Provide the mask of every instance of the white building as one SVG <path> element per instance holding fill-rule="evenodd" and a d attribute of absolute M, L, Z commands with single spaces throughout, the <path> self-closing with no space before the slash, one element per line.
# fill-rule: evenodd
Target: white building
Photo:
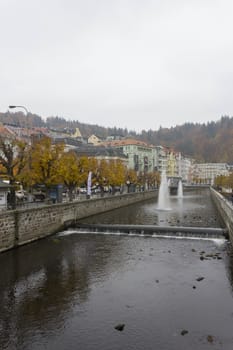
<path fill-rule="evenodd" d="M 195 173 L 195 177 L 202 183 L 213 185 L 216 177 L 221 175 L 226 176 L 230 175 L 229 174 L 228 165 L 225 163 L 201 163 L 199 164 L 195 164 L 194 169 Z"/>
<path fill-rule="evenodd" d="M 119 149 L 123 154 L 127 156 L 128 160 L 128 168 L 136 171 L 137 172 L 141 172 L 145 173 L 148 172 L 152 172 L 155 170 L 156 162 L 156 156 L 155 147 L 149 145 L 145 142 L 133 139 L 124 139 L 122 140 L 116 140 L 102 143 L 103 145 L 114 148 Z"/>
<path fill-rule="evenodd" d="M 167 154 L 166 149 L 162 146 L 156 146 L 154 147 L 155 151 L 155 166 L 157 170 L 161 175 L 163 171 L 164 172 L 166 173 L 167 169 Z"/>
<path fill-rule="evenodd" d="M 95 135 L 94 134 L 92 135 L 88 138 L 88 144 L 92 144 L 96 146 L 97 145 L 101 143 L 103 141 Z"/>
<path fill-rule="evenodd" d="M 193 176 L 193 164 L 194 160 L 188 157 L 184 156 L 181 155 L 181 157 L 179 161 L 180 166 L 180 170 L 179 171 L 181 175 L 183 183 L 189 184 L 192 182 Z"/>

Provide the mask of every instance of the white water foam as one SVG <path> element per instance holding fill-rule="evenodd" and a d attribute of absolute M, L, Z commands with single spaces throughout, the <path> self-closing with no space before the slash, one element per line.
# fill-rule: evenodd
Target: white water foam
<path fill-rule="evenodd" d="M 134 233 L 117 232 L 109 231 L 100 232 L 94 231 L 96 232 L 84 230 L 66 230 L 68 231 L 63 231 L 57 234 L 58 237 L 69 236 L 69 235 L 78 234 L 92 234 L 97 235 L 95 234 L 102 235 L 106 235 L 125 236 L 129 236 L 133 237 L 135 236 L 142 237 L 163 238 L 167 239 L 196 240 L 210 241 L 214 242 L 217 246 L 222 246 L 227 240 L 224 238 L 219 238 L 203 237 L 187 236 L 183 236 L 155 234 Z"/>

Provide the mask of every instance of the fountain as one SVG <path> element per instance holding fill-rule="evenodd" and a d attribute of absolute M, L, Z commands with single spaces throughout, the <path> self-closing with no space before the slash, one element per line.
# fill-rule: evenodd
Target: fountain
<path fill-rule="evenodd" d="M 182 180 L 179 180 L 178 187 L 178 198 L 183 198 L 183 189 Z"/>
<path fill-rule="evenodd" d="M 161 177 L 161 181 L 159 189 L 158 200 L 158 210 L 170 210 L 170 204 L 169 191 L 167 177 L 165 172 L 163 170 Z"/>
<path fill-rule="evenodd" d="M 179 176 L 180 178 L 178 184 L 178 192 L 177 194 L 178 198 L 183 198 L 183 187 L 182 183 L 181 170 L 181 153 L 179 153 Z"/>

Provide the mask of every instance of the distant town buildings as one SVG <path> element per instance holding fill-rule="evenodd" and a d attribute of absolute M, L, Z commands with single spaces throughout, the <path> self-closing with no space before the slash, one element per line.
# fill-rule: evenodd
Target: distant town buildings
<path fill-rule="evenodd" d="M 107 160 L 114 159 L 119 159 L 124 163 L 127 168 L 135 171 L 139 174 L 145 174 L 157 171 L 160 173 L 165 172 L 168 177 L 180 177 L 184 183 L 198 183 L 213 184 L 216 177 L 220 175 L 229 175 L 230 167 L 225 163 L 196 163 L 195 160 L 176 151 L 170 148 L 164 147 L 160 145 L 150 145 L 145 142 L 131 138 L 125 138 L 120 135 L 108 136 L 105 141 L 93 134 L 85 139 L 77 127 L 74 133 L 66 131 L 62 132 L 41 127 L 33 128 L 22 128 L 17 126 L 7 125 L 0 125 L 0 136 L 9 140 L 13 138 L 21 139 L 27 142 L 32 142 L 45 136 L 50 137 L 54 143 L 64 142 L 66 151 L 73 150 L 80 156 L 94 157 L 99 160 L 103 159 Z"/>

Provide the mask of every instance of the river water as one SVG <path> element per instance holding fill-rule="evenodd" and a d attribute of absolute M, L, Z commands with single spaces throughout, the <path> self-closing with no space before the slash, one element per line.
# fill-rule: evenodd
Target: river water
<path fill-rule="evenodd" d="M 80 233 L 74 228 L 26 246 L 4 253 L 0 255 L 0 349 L 47 350 L 79 349 L 84 350 L 116 350 L 120 349 L 135 350 L 143 349 L 152 350 L 233 349 L 233 253 L 228 241 L 222 239 L 207 239 L 167 238 L 137 235 Z M 208 191 L 186 192 L 183 199 L 172 198 L 170 211 L 160 212 L 156 210 L 157 204 L 155 200 L 139 204 L 85 220 L 89 223 L 121 223 L 199 226 L 219 227 L 220 223 L 211 203 Z M 124 324 L 124 329 L 120 331 L 114 328 L 120 324 Z"/>

